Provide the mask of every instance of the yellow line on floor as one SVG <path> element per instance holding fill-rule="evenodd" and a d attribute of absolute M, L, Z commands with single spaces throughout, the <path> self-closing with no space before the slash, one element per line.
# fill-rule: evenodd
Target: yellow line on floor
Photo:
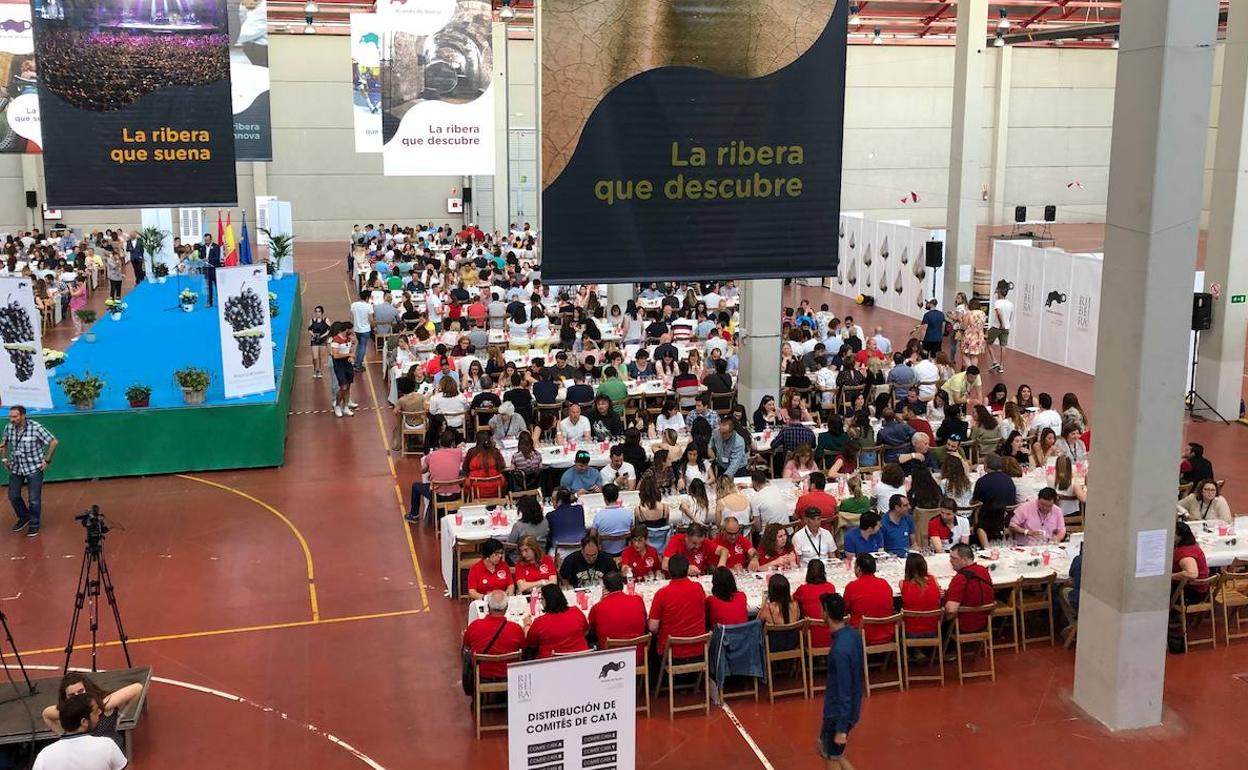
<path fill-rule="evenodd" d="M 303 552 L 305 560 L 308 586 L 312 617 L 312 623 L 319 620 L 319 608 L 315 582 L 315 576 L 312 556 L 306 539 L 292 521 L 273 506 L 245 492 L 230 486 L 195 476 L 177 473 L 177 477 L 189 480 L 226 491 L 253 502 L 271 513 L 284 523 L 296 538 Z"/>

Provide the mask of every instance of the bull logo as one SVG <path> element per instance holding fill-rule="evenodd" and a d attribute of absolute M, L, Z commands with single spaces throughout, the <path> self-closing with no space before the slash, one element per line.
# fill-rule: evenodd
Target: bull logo
<path fill-rule="evenodd" d="M 1054 290 L 1048 293 L 1045 303 L 1046 307 L 1051 307 L 1055 304 L 1064 304 L 1067 300 L 1067 295 Z"/>
<path fill-rule="evenodd" d="M 602 668 L 598 679 L 605 679 L 610 673 L 623 670 L 625 667 L 625 663 L 621 661 L 613 661 L 605 664 Z"/>

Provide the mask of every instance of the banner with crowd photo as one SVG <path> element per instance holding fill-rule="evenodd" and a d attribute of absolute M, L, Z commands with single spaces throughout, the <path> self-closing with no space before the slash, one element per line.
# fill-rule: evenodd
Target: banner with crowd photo
<path fill-rule="evenodd" d="M 381 125 L 384 174 L 389 176 L 494 175 L 495 157 L 492 8 L 490 0 L 392 0 L 378 4 L 377 10 L 383 25 L 381 40 Z"/>
<path fill-rule="evenodd" d="M 381 50 L 384 27 L 384 20 L 377 14 L 356 13 L 350 15 L 351 53 L 352 59 L 352 98 L 355 151 L 361 153 L 374 153 L 382 151 L 381 129 Z"/>
<path fill-rule="evenodd" d="M 267 271 L 263 263 L 229 268 L 218 268 L 216 272 L 221 340 L 221 351 L 225 397 L 230 398 L 272 391 L 276 388 L 273 355 L 273 344 Z"/>
<path fill-rule="evenodd" d="M 848 0 L 746 0 L 721 4 L 660 0 L 635 5 L 612 0 L 545 0 L 540 14 L 542 89 L 543 277 L 562 283 L 818 276 L 834 275 L 839 265 L 834 241 L 828 237 L 840 208 Z M 612 243 L 612 259 L 585 259 L 586 243 Z"/>
<path fill-rule="evenodd" d="M 47 204 L 55 208 L 89 208 L 235 204 L 237 198 L 230 74 L 229 19 L 225 0 L 172 0 L 168 3 L 66 3 L 61 0 L 34 0 L 33 24 L 38 72 Z"/>
<path fill-rule="evenodd" d="M 39 153 L 41 148 L 40 121 L 37 90 L 37 70 L 35 61 L 30 2 L 26 0 L 0 0 L 0 153 Z"/>
<path fill-rule="evenodd" d="M 6 355 L 0 357 L 0 400 L 6 405 L 22 405 L 32 409 L 49 409 L 53 407 L 47 371 L 44 361 L 41 337 L 41 314 L 34 301 L 33 284 L 29 278 L 0 278 L 0 339 Z"/>
<path fill-rule="evenodd" d="M 227 0 L 230 68 L 235 154 L 237 161 L 272 161 L 272 133 L 270 111 L 270 77 L 267 39 L 268 25 L 266 0 Z"/>

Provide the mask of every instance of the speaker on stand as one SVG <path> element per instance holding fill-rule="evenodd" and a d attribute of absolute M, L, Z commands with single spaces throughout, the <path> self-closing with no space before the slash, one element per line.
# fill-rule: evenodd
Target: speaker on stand
<path fill-rule="evenodd" d="M 930 240 L 925 243 L 925 265 L 930 268 L 937 269 L 943 268 L 943 254 L 944 242 L 935 240 Z M 932 288 L 932 299 L 937 299 L 937 282 L 933 273 Z"/>
<path fill-rule="evenodd" d="M 1188 416 L 1195 419 L 1204 419 L 1196 417 L 1197 401 L 1201 404 L 1200 410 L 1211 412 L 1226 425 L 1230 423 L 1209 402 L 1200 395 L 1196 389 L 1199 353 L 1199 344 L 1201 332 L 1212 328 L 1213 297 L 1211 293 L 1203 292 L 1196 292 L 1193 297 L 1191 324 L 1192 338 L 1190 377 L 1190 388 L 1187 392 L 1184 400 Z"/>

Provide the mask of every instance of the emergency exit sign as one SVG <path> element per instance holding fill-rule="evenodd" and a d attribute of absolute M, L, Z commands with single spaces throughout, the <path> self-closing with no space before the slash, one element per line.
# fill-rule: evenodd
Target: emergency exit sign
<path fill-rule="evenodd" d="M 1230 304 L 1243 304 L 1248 303 L 1248 295 L 1242 294 L 1234 294 L 1236 295 L 1231 295 Z"/>

